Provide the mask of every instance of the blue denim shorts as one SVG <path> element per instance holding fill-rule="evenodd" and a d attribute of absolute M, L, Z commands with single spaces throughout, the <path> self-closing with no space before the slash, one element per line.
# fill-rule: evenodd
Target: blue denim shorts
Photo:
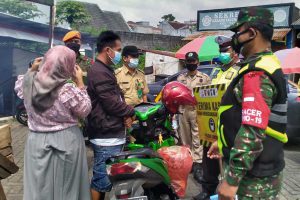
<path fill-rule="evenodd" d="M 112 186 L 111 182 L 109 180 L 106 169 L 106 160 L 110 157 L 119 153 L 122 151 L 124 145 L 108 146 L 100 146 L 93 144 L 92 145 L 94 155 L 93 176 L 91 182 L 91 188 L 99 192 L 108 192 L 111 190 Z"/>

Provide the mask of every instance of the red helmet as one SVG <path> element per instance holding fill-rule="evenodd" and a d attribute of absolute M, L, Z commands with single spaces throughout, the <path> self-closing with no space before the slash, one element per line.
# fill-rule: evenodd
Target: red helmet
<path fill-rule="evenodd" d="M 192 91 L 183 84 L 177 81 L 173 81 L 165 85 L 165 86 L 162 91 L 162 102 L 171 113 L 174 114 L 178 113 L 178 109 L 180 105 L 191 105 L 195 106 L 197 102 L 196 101 L 195 97 L 193 96 Z"/>

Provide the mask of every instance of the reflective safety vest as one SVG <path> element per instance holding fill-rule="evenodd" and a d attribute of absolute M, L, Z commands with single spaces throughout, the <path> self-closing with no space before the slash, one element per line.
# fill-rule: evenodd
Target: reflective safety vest
<path fill-rule="evenodd" d="M 226 85 L 226 87 L 228 87 L 232 80 L 238 75 L 238 70 L 239 72 L 240 67 L 236 65 L 234 65 L 225 71 L 220 67 L 215 68 L 212 73 L 211 77 L 212 81 L 212 84 L 221 84 L 225 83 Z"/>
<path fill-rule="evenodd" d="M 230 157 L 230 150 L 234 145 L 234 141 L 242 123 L 242 105 L 236 99 L 233 89 L 241 78 L 247 73 L 253 71 L 262 71 L 267 75 L 268 75 L 275 85 L 277 91 L 277 95 L 272 102 L 271 112 L 269 117 L 268 126 L 265 131 L 266 137 L 263 142 L 263 151 L 255 161 L 252 169 L 248 173 L 253 176 L 260 177 L 272 176 L 280 172 L 284 167 L 283 148 L 283 144 L 287 142 L 287 137 L 285 133 L 286 129 L 287 117 L 286 115 L 287 111 L 287 99 L 286 82 L 277 57 L 271 53 L 265 54 L 257 57 L 244 64 L 240 70 L 238 75 L 231 83 L 223 96 L 220 107 L 218 111 L 218 128 L 217 132 L 218 136 L 218 144 L 220 151 L 223 155 L 227 163 Z"/>

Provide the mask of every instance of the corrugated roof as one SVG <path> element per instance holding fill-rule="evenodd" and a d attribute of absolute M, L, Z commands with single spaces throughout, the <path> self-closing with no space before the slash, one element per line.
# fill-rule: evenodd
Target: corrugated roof
<path fill-rule="evenodd" d="M 92 17 L 90 24 L 92 26 L 96 28 L 104 28 L 108 30 L 129 32 L 131 30 L 130 29 L 125 20 L 120 12 L 116 12 L 106 11 L 101 10 L 97 4 L 91 3 L 81 2 L 86 8 L 88 12 Z"/>
<path fill-rule="evenodd" d="M 273 37 L 272 40 L 283 40 L 290 31 L 292 29 L 288 28 L 285 28 L 281 29 L 274 29 Z"/>
<path fill-rule="evenodd" d="M 200 37 L 200 38 L 203 37 L 209 36 L 222 35 L 231 37 L 233 34 L 233 32 L 229 31 L 200 31 L 202 32 L 198 32 L 190 35 L 182 39 L 185 40 L 190 41 Z"/>
<path fill-rule="evenodd" d="M 300 18 L 291 24 L 294 26 L 299 26 L 300 24 Z"/>
<path fill-rule="evenodd" d="M 229 31 L 223 31 L 219 30 L 221 31 L 204 31 L 193 34 L 188 36 L 184 38 L 183 39 L 183 40 L 190 41 L 195 39 L 199 37 L 202 38 L 200 37 L 212 36 L 223 35 L 231 37 L 233 34 L 233 32 Z M 280 29 L 274 29 L 273 38 L 271 39 L 276 40 L 283 40 L 286 35 L 290 32 L 291 29 L 289 28 L 284 28 Z"/>

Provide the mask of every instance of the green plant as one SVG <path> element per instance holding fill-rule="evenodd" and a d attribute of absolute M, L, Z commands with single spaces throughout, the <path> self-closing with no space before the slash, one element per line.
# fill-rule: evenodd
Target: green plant
<path fill-rule="evenodd" d="M 172 14 L 168 14 L 163 16 L 160 18 L 166 21 L 174 21 L 175 19 L 175 18 Z"/>
<path fill-rule="evenodd" d="M 30 2 L 25 2 L 22 0 L 1 0 L 0 3 L 0 12 L 7 13 L 12 15 L 17 16 L 24 19 L 32 19 L 43 15 L 41 11 L 39 10 L 38 10 L 37 6 L 33 4 Z"/>
<path fill-rule="evenodd" d="M 91 17 L 87 11 L 84 5 L 80 2 L 68 0 L 66 1 L 61 1 L 57 3 L 56 18 L 59 23 L 67 22 L 71 27 L 72 29 L 76 29 L 79 30 L 81 26 L 83 26 L 87 24 L 91 21 Z"/>

